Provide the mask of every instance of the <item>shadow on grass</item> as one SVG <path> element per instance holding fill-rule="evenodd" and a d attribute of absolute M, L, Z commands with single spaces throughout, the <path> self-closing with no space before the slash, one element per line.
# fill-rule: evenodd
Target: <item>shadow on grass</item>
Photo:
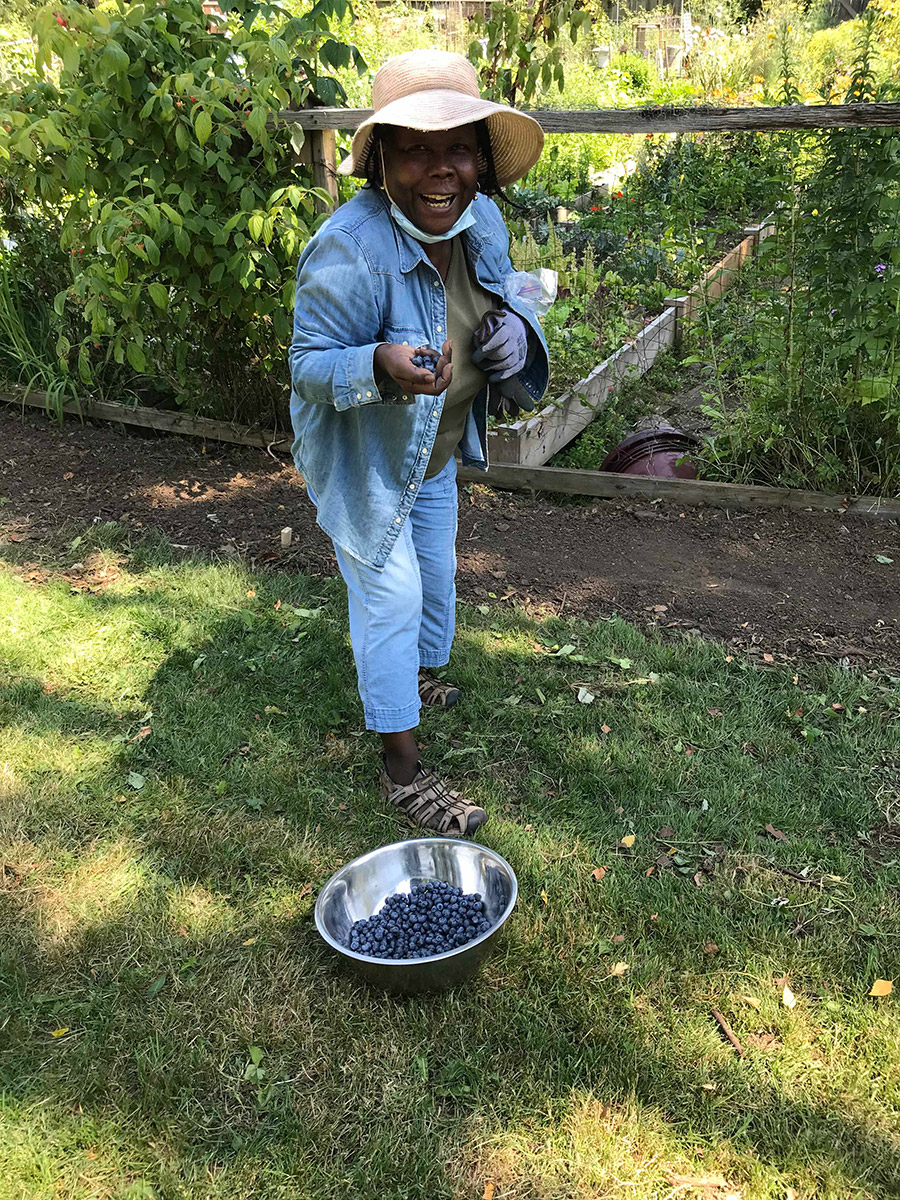
<path fill-rule="evenodd" d="M 476 1195 L 489 1175 L 518 1198 L 608 1194 L 615 1180 L 636 1180 L 635 1196 L 659 1195 L 666 1169 L 735 1174 L 760 1197 L 792 1183 L 836 1196 L 895 1194 L 900 1158 L 887 1115 L 856 1082 L 861 1056 L 874 1072 L 889 1053 L 891 1029 L 854 997 L 867 947 L 847 935 L 826 889 L 815 893 L 809 934 L 792 933 L 796 916 L 770 904 L 773 873 L 760 859 L 761 818 L 777 814 L 796 842 L 765 853 L 793 868 L 795 855 L 853 874 L 850 831 L 873 814 L 861 771 L 885 737 L 857 730 L 807 742 L 783 716 L 795 688 L 784 676 L 725 670 L 718 648 L 655 645 L 619 622 L 538 624 L 517 613 L 468 614 L 456 663 L 469 703 L 423 728 L 439 759 L 495 811 L 484 838 L 513 862 L 522 883 L 521 907 L 482 982 L 440 997 L 396 1001 L 362 988 L 335 970 L 310 921 L 315 890 L 341 860 L 408 833 L 375 799 L 374 754 L 362 734 L 338 587 L 284 579 L 219 579 L 234 592 L 233 613 L 194 585 L 186 619 L 184 564 L 171 564 L 173 591 L 67 597 L 72 630 L 126 621 L 157 630 L 159 659 L 120 720 L 115 705 L 52 692 L 29 674 L 29 653 L 17 653 L 2 713 L 20 760 L 3 786 L 7 810 L 0 920 L 3 929 L 2 1072 L 7 1175 L 37 1180 L 33 1195 L 68 1195 L 247 1196 L 458 1197 Z M 787 971 L 808 984 L 797 1013 L 769 1000 L 732 1019 L 743 1037 L 760 1028 L 776 1045 L 738 1060 L 708 1018 L 708 1007 Z M 653 869 L 657 823 L 673 825 L 691 865 L 719 842 L 728 855 L 697 887 L 689 874 Z M 857 918 L 883 921 L 884 887 L 839 896 Z M 535 656 L 534 641 L 560 645 L 565 637 L 587 661 Z M 71 744 L 83 744 L 83 768 L 58 771 Z M 633 852 L 615 848 L 626 830 L 637 831 Z M 846 678 L 842 695 L 850 705 L 862 684 Z M 599 860 L 611 868 L 601 887 L 590 873 Z M 621 979 L 608 970 L 618 955 L 630 965 Z M 576 688 L 590 685 L 596 700 L 579 704 Z M 147 712 L 152 734 L 138 737 Z"/>

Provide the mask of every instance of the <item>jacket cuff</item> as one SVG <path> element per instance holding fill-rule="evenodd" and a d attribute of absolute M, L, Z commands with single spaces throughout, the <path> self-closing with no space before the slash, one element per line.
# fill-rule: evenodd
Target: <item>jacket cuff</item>
<path fill-rule="evenodd" d="M 339 410 L 373 404 L 412 404 L 416 400 L 412 392 L 404 393 L 394 381 L 388 378 L 380 383 L 376 382 L 374 360 L 375 352 L 382 342 L 348 350 L 346 368 L 346 383 L 343 391 L 335 396 L 336 406 Z"/>

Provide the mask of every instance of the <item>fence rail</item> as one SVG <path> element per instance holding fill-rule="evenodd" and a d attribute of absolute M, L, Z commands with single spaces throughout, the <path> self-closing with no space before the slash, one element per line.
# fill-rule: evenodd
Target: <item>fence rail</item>
<path fill-rule="evenodd" d="M 684 108 L 656 107 L 597 110 L 534 110 L 528 114 L 536 119 L 546 133 L 677 133 L 719 131 L 759 131 L 828 129 L 838 127 L 900 127 L 900 102 L 839 105 L 806 105 L 728 108 L 698 107 Z M 309 131 L 354 130 L 374 113 L 372 109 L 314 108 L 305 110 L 283 110 L 277 115 L 282 122 L 297 125 Z"/>

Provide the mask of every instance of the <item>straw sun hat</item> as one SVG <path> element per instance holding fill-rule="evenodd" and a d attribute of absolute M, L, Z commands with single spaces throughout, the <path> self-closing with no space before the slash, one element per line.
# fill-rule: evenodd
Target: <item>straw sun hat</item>
<path fill-rule="evenodd" d="M 475 68 L 461 55 L 438 50 L 420 50 L 406 53 L 388 60 L 376 73 L 373 83 L 373 115 L 359 126 L 353 138 L 350 155 L 340 164 L 339 173 L 365 177 L 376 124 L 383 124 L 429 132 L 456 128 L 482 120 L 486 120 L 499 186 L 504 187 L 524 176 L 539 158 L 544 142 L 543 130 L 534 119 L 507 106 L 485 100 L 480 96 Z"/>

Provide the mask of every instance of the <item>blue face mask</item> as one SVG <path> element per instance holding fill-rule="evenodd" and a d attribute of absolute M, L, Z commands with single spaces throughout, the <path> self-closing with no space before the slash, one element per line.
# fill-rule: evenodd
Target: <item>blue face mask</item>
<path fill-rule="evenodd" d="M 432 244 L 449 240 L 475 224 L 474 201 L 470 203 L 455 223 L 447 232 L 440 234 L 433 234 L 427 233 L 418 228 L 399 208 L 395 202 L 391 201 L 390 212 L 396 224 L 410 236 L 421 243 Z"/>
<path fill-rule="evenodd" d="M 473 210 L 474 199 L 467 207 L 451 228 L 447 232 L 440 234 L 433 234 L 427 233 L 418 228 L 399 208 L 390 195 L 385 181 L 383 186 L 386 195 L 390 201 L 390 210 L 392 217 L 397 225 L 410 236 L 421 243 L 433 244 L 449 240 L 470 227 L 477 221 Z M 385 179 L 383 149 L 379 141 L 379 150 L 381 154 L 382 174 L 382 179 Z"/>

